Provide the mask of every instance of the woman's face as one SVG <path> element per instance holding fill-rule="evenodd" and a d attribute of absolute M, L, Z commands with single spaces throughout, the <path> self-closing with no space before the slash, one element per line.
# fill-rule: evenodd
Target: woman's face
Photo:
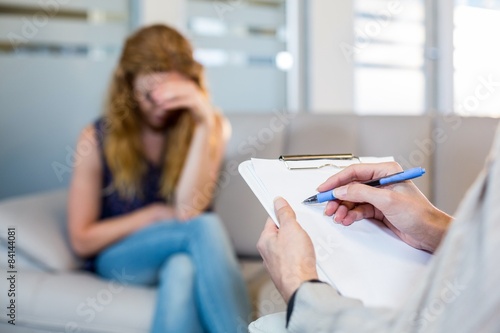
<path fill-rule="evenodd" d="M 139 106 L 140 111 L 146 126 L 150 127 L 151 129 L 158 130 L 164 129 L 167 121 L 169 110 L 163 106 L 160 99 L 152 97 L 158 95 L 157 93 L 153 94 L 154 93 L 164 89 L 164 84 L 167 80 L 170 73 L 166 72 L 157 72 L 155 73 L 141 74 L 136 77 L 133 84 L 135 98 Z"/>

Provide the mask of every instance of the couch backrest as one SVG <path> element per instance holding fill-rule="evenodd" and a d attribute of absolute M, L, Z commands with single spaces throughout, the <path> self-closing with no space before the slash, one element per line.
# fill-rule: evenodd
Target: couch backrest
<path fill-rule="evenodd" d="M 433 180 L 433 202 L 441 209 L 452 214 L 457 208 L 463 196 L 483 168 L 488 154 L 492 145 L 495 133 L 499 123 L 499 118 L 477 117 L 459 117 L 452 115 L 436 118 L 433 126 L 436 138 L 439 132 L 440 139 L 436 146 L 434 157 L 434 164 L 435 176 Z"/>
<path fill-rule="evenodd" d="M 239 255 L 257 256 L 256 242 L 262 230 L 267 214 L 252 192 L 238 173 L 238 164 L 253 157 L 268 158 L 275 158 L 282 153 L 285 141 L 285 128 L 289 121 L 280 114 L 276 114 L 242 115 L 237 114 L 228 116 L 232 126 L 232 136 L 227 148 L 225 162 L 221 171 L 215 203 L 215 209 L 225 224 Z"/>

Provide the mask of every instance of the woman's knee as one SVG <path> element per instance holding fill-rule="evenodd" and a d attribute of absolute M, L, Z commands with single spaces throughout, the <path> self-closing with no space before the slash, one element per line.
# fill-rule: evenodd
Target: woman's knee
<path fill-rule="evenodd" d="M 227 237 L 226 231 L 221 220 L 216 214 L 212 213 L 205 213 L 196 217 L 189 221 L 190 224 L 194 232 L 204 236 L 219 237 Z"/>
<path fill-rule="evenodd" d="M 179 253 L 173 255 L 168 258 L 162 266 L 160 270 L 160 283 L 165 282 L 170 283 L 174 281 L 179 281 L 185 284 L 187 282 L 193 280 L 196 272 L 196 269 L 192 259 L 188 254 L 183 253 Z"/>
<path fill-rule="evenodd" d="M 191 230 L 190 239 L 191 249 L 207 260 L 213 260 L 229 262 L 235 265 L 235 252 L 225 227 L 216 214 L 210 213 L 203 214 L 190 221 L 191 223 Z M 193 250 L 198 248 L 198 251 Z"/>

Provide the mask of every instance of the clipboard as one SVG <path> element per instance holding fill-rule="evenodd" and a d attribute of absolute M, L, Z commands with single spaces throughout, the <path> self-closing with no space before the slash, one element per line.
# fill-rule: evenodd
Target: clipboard
<path fill-rule="evenodd" d="M 411 247 L 402 241 L 391 231 L 379 222 L 370 220 L 361 220 L 348 227 L 333 223 L 332 219 L 323 214 L 324 204 L 308 206 L 300 204 L 303 199 L 316 193 L 315 188 L 330 176 L 351 163 L 371 163 L 393 161 L 391 157 L 381 158 L 359 157 L 347 159 L 332 159 L 334 167 L 315 168 L 327 159 L 313 159 L 305 158 L 299 162 L 308 164 L 311 168 L 289 169 L 282 159 L 254 159 L 242 162 L 239 166 L 239 172 L 252 190 L 270 217 L 280 226 L 274 211 L 273 201 L 276 196 L 282 196 L 288 201 L 296 213 L 298 222 L 309 235 L 315 248 L 318 272 L 322 280 L 331 283 L 345 296 L 359 299 L 367 306 L 394 308 L 401 306 L 408 298 L 414 286 L 425 272 L 428 263 L 432 256 L 428 253 Z"/>
<path fill-rule="evenodd" d="M 297 170 L 314 169 L 318 169 L 330 166 L 331 167 L 342 168 L 346 167 L 332 162 L 325 163 L 318 165 L 313 165 L 293 166 L 290 162 L 297 161 L 315 161 L 319 160 L 344 161 L 348 161 L 361 163 L 360 159 L 352 154 L 348 154 L 327 154 L 305 155 L 283 155 L 279 156 L 279 160 L 283 161 L 286 166 L 289 170 Z"/>
<path fill-rule="evenodd" d="M 335 169 L 338 171 L 354 163 L 362 163 L 361 158 L 349 153 L 344 153 L 342 154 L 324 154 L 288 155 L 280 155 L 278 158 L 288 170 L 310 170 L 325 169 L 328 167 Z M 267 191 L 266 186 L 260 179 L 253 168 L 252 159 L 241 163 L 238 169 L 240 174 L 254 193 L 269 215 L 279 228 L 279 222 L 276 217 L 273 205 L 273 199 Z M 299 162 L 298 165 L 291 164 L 294 162 Z"/>

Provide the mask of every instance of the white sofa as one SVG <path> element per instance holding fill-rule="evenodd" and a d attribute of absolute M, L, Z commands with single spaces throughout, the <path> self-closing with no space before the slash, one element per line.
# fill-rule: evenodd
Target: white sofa
<path fill-rule="evenodd" d="M 481 169 L 490 146 L 498 120 L 493 118 L 423 117 L 365 117 L 350 115 L 285 114 L 277 112 L 269 114 L 245 114 L 229 115 L 233 130 L 215 201 L 215 208 L 226 225 L 241 261 L 243 272 L 253 299 L 256 317 L 284 310 L 285 305 L 264 271 L 255 246 L 266 217 L 266 213 L 238 174 L 237 167 L 240 162 L 251 157 L 275 158 L 282 154 L 303 153 L 334 153 L 351 152 L 360 156 L 393 156 L 406 167 L 417 164 L 426 168 L 429 173 L 416 182 L 426 195 L 439 207 L 452 214 L 462 195 Z M 0 203 L 0 266 L 7 276 L 7 227 L 16 227 L 16 326 L 8 324 L 7 307 L 8 298 L 3 295 L 0 299 L 0 332 L 148 332 L 154 306 L 155 289 L 114 284 L 79 269 L 81 263 L 72 253 L 68 243 L 66 225 L 66 189 L 7 199 Z M 9 287 L 7 279 L 3 276 L 0 280 L 0 293 L 6 294 Z"/>

